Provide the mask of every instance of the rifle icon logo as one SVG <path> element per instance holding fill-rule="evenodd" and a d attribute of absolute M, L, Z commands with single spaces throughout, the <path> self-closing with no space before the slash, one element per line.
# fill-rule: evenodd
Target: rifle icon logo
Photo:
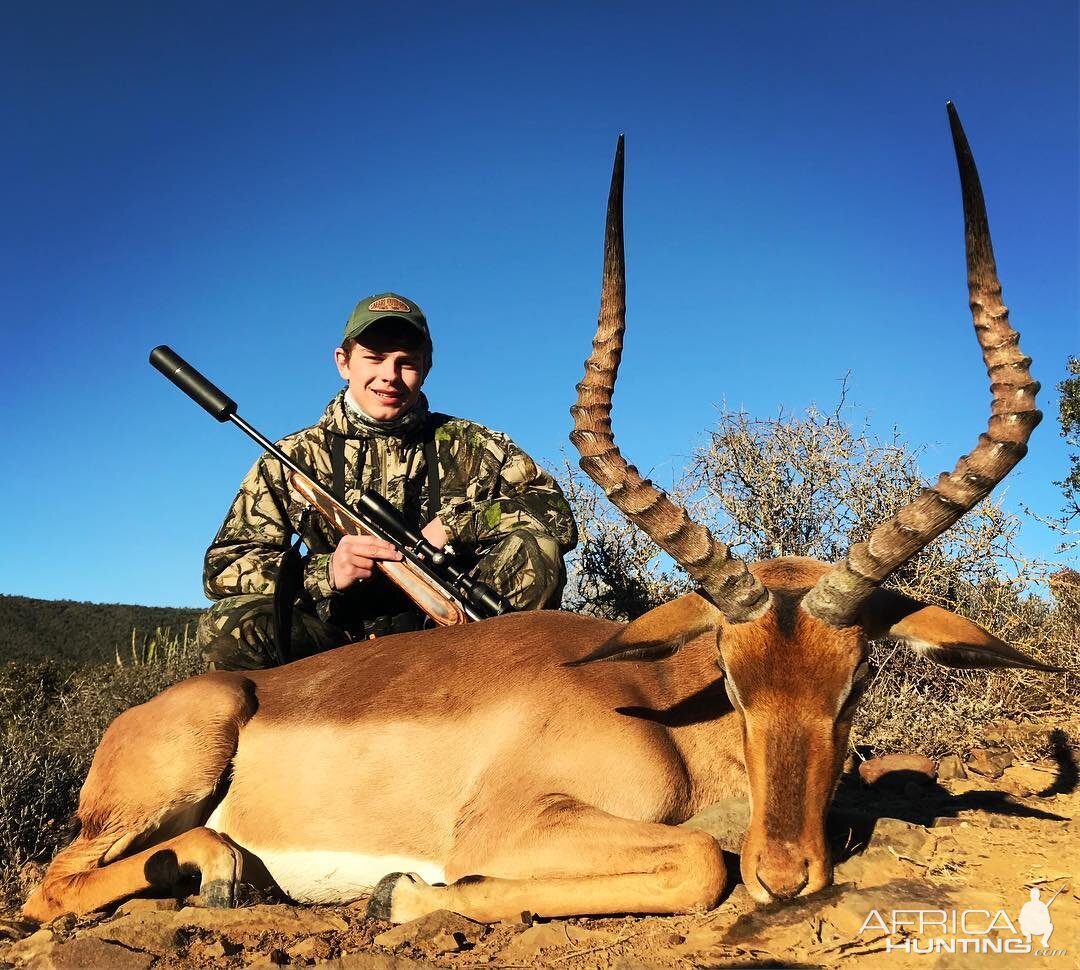
<path fill-rule="evenodd" d="M 1065 888 L 1064 883 L 1054 894 L 1047 903 L 1042 902 L 1040 888 L 1032 887 L 1030 891 L 1030 899 L 1021 909 L 1018 920 L 1021 932 L 1030 942 L 1033 937 L 1041 937 L 1040 945 L 1046 948 L 1054 929 L 1053 922 L 1049 911 L 1050 907 Z"/>

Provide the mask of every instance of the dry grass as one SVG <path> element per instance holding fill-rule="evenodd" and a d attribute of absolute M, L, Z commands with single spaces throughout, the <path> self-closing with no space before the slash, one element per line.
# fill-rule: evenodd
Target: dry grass
<path fill-rule="evenodd" d="M 1059 724 L 1074 715 L 1080 641 L 1080 575 L 1025 559 L 1019 551 L 1019 521 L 992 500 L 985 502 L 903 568 L 892 583 L 910 594 L 961 613 L 1024 650 L 1071 671 L 1057 675 L 946 671 L 887 641 L 874 646 L 874 682 L 863 700 L 852 743 L 877 751 L 965 752 L 1003 720 Z M 831 415 L 814 410 L 759 421 L 741 413 L 724 412 L 672 492 L 744 559 L 803 554 L 831 561 L 923 486 L 917 455 L 895 437 L 883 442 L 846 422 L 839 407 Z M 77 667 L 52 661 L 0 667 L 0 905 L 16 906 L 26 892 L 20 872 L 46 860 L 70 838 L 78 791 L 103 730 L 118 713 L 203 668 L 188 631 L 178 634 L 160 630 L 147 637 L 133 636 L 129 650 L 117 651 L 116 664 Z M 581 543 L 570 564 L 566 608 L 629 620 L 691 589 L 690 581 L 644 535 L 624 521 L 596 488 L 567 466 L 562 482 L 580 523 Z"/>
<path fill-rule="evenodd" d="M 136 664 L 79 666 L 51 659 L 32 664 L 7 663 L 0 670 L 0 906 L 15 907 L 25 895 L 24 874 L 35 863 L 45 862 L 74 835 L 74 816 L 78 794 L 102 733 L 111 721 L 125 709 L 148 700 L 168 686 L 202 669 L 202 661 L 191 642 L 183 653 L 184 638 L 169 636 L 156 643 L 152 637 L 140 642 Z"/>
<path fill-rule="evenodd" d="M 887 640 L 873 646 L 874 681 L 862 702 L 852 743 L 874 751 L 920 751 L 930 756 L 970 750 L 997 722 L 1035 720 L 1055 722 L 1073 715 L 1080 653 L 1080 576 L 1025 557 L 1019 547 L 1020 521 L 991 497 L 901 568 L 889 584 L 919 599 L 958 612 L 1039 659 L 1067 668 L 1069 673 L 1051 675 L 1019 671 L 948 671 Z M 812 407 L 805 413 L 758 420 L 742 412 L 723 411 L 671 492 L 695 517 L 747 561 L 797 554 L 832 562 L 925 486 L 918 454 L 895 435 L 884 441 L 845 419 L 843 399 L 830 414 Z M 581 543 L 571 563 L 566 602 L 570 609 L 628 620 L 692 587 L 688 579 L 658 548 L 612 509 L 601 492 L 567 464 L 562 482 L 581 525 Z"/>

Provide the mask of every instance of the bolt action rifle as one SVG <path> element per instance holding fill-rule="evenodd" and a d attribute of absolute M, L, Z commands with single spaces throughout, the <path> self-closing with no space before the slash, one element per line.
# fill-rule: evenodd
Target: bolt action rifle
<path fill-rule="evenodd" d="M 416 606 L 439 625 L 452 625 L 489 618 L 510 611 L 511 607 L 489 586 L 472 578 L 444 551 L 435 547 L 405 521 L 395 507 L 380 495 L 370 490 L 363 492 L 355 508 L 351 508 L 344 499 L 317 481 L 311 472 L 303 468 L 237 414 L 237 404 L 166 345 L 160 345 L 150 353 L 150 363 L 219 422 L 231 421 L 288 469 L 291 486 L 341 534 L 372 535 L 391 543 L 402 553 L 402 561 L 377 561 L 377 567 L 414 602 Z M 283 654 L 285 646 L 279 635 L 278 653 Z"/>

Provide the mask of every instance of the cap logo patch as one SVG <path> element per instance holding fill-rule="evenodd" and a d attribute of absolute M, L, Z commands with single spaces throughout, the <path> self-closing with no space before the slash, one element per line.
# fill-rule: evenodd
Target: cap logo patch
<path fill-rule="evenodd" d="M 374 300 L 368 307 L 368 311 L 382 311 L 411 312 L 412 308 L 404 301 L 393 297 L 385 297 Z"/>

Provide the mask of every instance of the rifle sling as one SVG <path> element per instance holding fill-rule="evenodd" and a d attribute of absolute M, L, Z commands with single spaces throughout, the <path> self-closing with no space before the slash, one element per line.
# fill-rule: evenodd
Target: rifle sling
<path fill-rule="evenodd" d="M 306 508 L 295 530 L 296 539 L 282 557 L 275 584 L 273 603 L 276 654 L 279 666 L 291 661 L 291 636 L 294 605 L 303 584 L 303 558 L 299 552 L 311 508 Z M 437 514 L 441 504 L 440 480 L 433 424 L 429 423 L 423 446 L 428 479 L 428 509 L 432 515 Z M 331 459 L 333 493 L 345 496 L 345 437 L 327 430 L 325 437 Z M 397 632 L 401 629 L 419 629 L 422 625 L 422 614 L 416 611 L 418 625 L 406 627 L 390 625 L 385 632 Z M 360 484 L 364 454 L 361 448 L 355 481 Z M 400 622 L 401 617 L 387 618 Z"/>
<path fill-rule="evenodd" d="M 434 438 L 434 423 L 429 421 L 426 427 L 423 448 L 427 474 L 428 490 L 428 511 L 431 518 L 438 514 L 441 504 L 441 492 L 437 450 Z M 326 429 L 325 438 L 331 458 L 332 480 L 332 489 L 335 495 L 345 496 L 345 437 Z M 354 480 L 357 487 L 361 487 L 364 456 L 364 450 L 360 448 Z"/>
<path fill-rule="evenodd" d="M 345 494 L 345 464 L 344 453 L 345 439 L 342 435 L 326 430 L 325 435 L 326 442 L 331 456 L 332 480 L 332 489 L 334 494 L 343 498 Z M 359 481 L 362 469 L 358 466 L 357 473 L 357 481 Z M 363 456 L 362 450 L 357 460 L 362 464 Z"/>
<path fill-rule="evenodd" d="M 273 612 L 275 635 L 274 644 L 278 665 L 284 665 L 291 660 L 291 638 L 294 603 L 303 585 L 304 562 L 299 550 L 303 540 L 303 535 L 311 509 L 307 507 L 302 514 L 296 529 L 296 539 L 283 555 L 278 569 L 273 596 Z"/>
<path fill-rule="evenodd" d="M 428 508 L 431 518 L 437 516 L 441 506 L 440 479 L 436 446 L 432 426 L 431 433 L 426 436 L 423 447 L 427 469 L 428 483 Z"/>

